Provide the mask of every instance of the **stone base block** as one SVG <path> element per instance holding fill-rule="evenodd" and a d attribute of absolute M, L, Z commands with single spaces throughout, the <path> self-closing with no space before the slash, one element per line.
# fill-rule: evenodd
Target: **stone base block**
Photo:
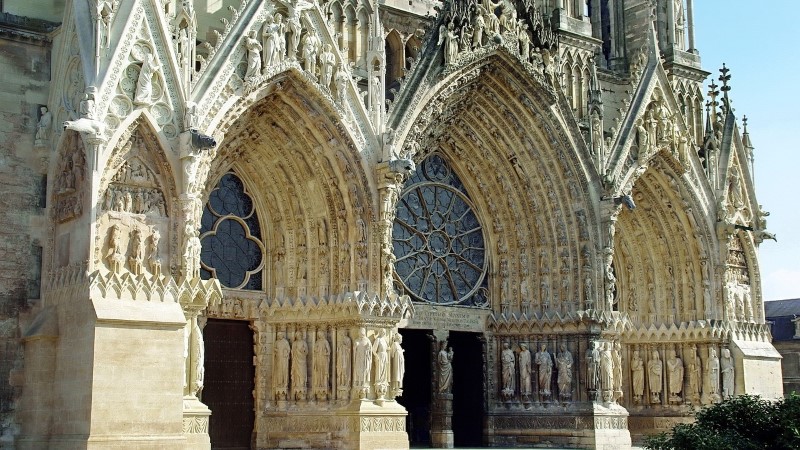
<path fill-rule="evenodd" d="M 594 443 L 593 448 L 597 450 L 623 450 L 630 449 L 632 445 L 631 435 L 628 429 L 628 413 L 626 409 L 616 404 L 594 404 Z"/>
<path fill-rule="evenodd" d="M 209 427 L 209 419 L 211 412 L 208 407 L 193 396 L 186 396 L 183 402 L 183 432 L 186 438 L 186 450 L 203 450 L 210 449 L 210 438 L 208 433 Z"/>
<path fill-rule="evenodd" d="M 454 448 L 454 436 L 453 431 L 449 430 L 444 431 L 435 431 L 431 432 L 431 439 L 432 447 L 437 448 Z"/>

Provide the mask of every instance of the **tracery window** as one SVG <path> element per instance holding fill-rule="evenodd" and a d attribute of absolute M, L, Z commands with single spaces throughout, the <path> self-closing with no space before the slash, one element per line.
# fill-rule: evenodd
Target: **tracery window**
<path fill-rule="evenodd" d="M 261 240 L 260 226 L 252 197 L 246 192 L 243 182 L 234 173 L 230 172 L 223 176 L 210 195 L 202 215 L 200 236 L 201 244 L 201 279 L 217 278 L 224 287 L 251 290 L 262 290 L 264 258 L 264 246 Z"/>
<path fill-rule="evenodd" d="M 404 291 L 417 301 L 438 304 L 454 304 L 483 307 L 488 306 L 488 298 L 486 286 L 486 273 L 487 263 L 483 229 L 474 211 L 474 207 L 462 183 L 440 154 L 434 153 L 424 160 L 414 175 L 406 182 L 398 203 L 393 228 L 393 249 L 396 257 L 395 274 Z"/>

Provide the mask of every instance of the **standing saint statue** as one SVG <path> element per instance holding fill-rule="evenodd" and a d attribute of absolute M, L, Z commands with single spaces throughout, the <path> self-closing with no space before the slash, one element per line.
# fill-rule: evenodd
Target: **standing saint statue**
<path fill-rule="evenodd" d="M 333 73 L 335 62 L 335 56 L 332 51 L 330 44 L 325 44 L 319 57 L 320 67 L 320 76 L 319 80 L 323 87 L 330 89 L 331 82 L 333 77 Z"/>
<path fill-rule="evenodd" d="M 403 380 L 405 369 L 404 351 L 401 345 L 402 343 L 402 335 L 395 333 L 393 339 L 390 350 L 391 364 L 391 370 L 390 383 L 395 396 L 402 395 Z"/>
<path fill-rule="evenodd" d="M 352 366 L 351 362 L 352 356 L 351 340 L 346 331 L 341 334 L 337 347 L 337 384 L 339 389 L 349 389 L 351 381 Z"/>
<path fill-rule="evenodd" d="M 521 350 L 519 353 L 520 387 L 521 395 L 528 397 L 531 393 L 531 375 L 532 369 L 531 358 L 531 354 L 527 344 L 524 343 L 520 344 Z"/>
<path fill-rule="evenodd" d="M 389 384 L 389 378 L 390 364 L 388 352 L 389 348 L 386 336 L 386 331 L 381 328 L 372 345 L 372 352 L 374 356 L 375 376 L 374 382 L 377 395 L 380 399 L 385 394 Z"/>
<path fill-rule="evenodd" d="M 642 358 L 640 357 L 639 350 L 634 350 L 631 362 L 632 378 L 632 388 L 634 400 L 636 403 L 640 403 L 644 390 L 644 364 Z"/>
<path fill-rule="evenodd" d="M 675 350 L 670 350 L 668 359 L 667 360 L 667 366 L 669 374 L 669 384 L 670 402 L 680 402 L 680 394 L 683 390 L 684 372 L 684 368 L 682 360 L 676 354 Z"/>
<path fill-rule="evenodd" d="M 138 105 L 149 104 L 152 102 L 153 83 L 153 77 L 160 67 L 157 63 L 153 53 L 146 53 L 137 81 L 134 99 L 134 103 Z"/>
<path fill-rule="evenodd" d="M 708 392 L 711 401 L 715 403 L 719 403 L 721 399 L 720 392 L 720 360 L 715 349 L 712 345 L 709 349 L 709 356 L 707 362 Z"/>
<path fill-rule="evenodd" d="M 329 392 L 329 381 L 331 348 L 323 330 L 318 330 L 316 340 L 314 344 L 313 372 L 314 380 L 314 389 L 315 395 L 318 400 L 327 400 Z"/>
<path fill-rule="evenodd" d="M 648 363 L 648 380 L 651 396 L 651 403 L 655 404 L 660 403 L 660 396 L 662 391 L 663 371 L 663 364 L 660 359 L 658 351 L 654 350 L 652 353 L 652 357 Z"/>
<path fill-rule="evenodd" d="M 560 347 L 560 352 L 556 359 L 556 364 L 558 371 L 558 375 L 557 379 L 560 397 L 563 399 L 571 398 L 572 369 L 573 365 L 573 357 L 571 353 L 567 348 L 566 344 L 562 343 Z"/>
<path fill-rule="evenodd" d="M 244 43 L 247 50 L 247 69 L 245 75 L 245 80 L 262 75 L 261 74 L 261 68 L 262 60 L 261 56 L 262 46 L 256 38 L 256 31 L 254 30 L 246 37 Z"/>
<path fill-rule="evenodd" d="M 546 345 L 544 343 L 540 345 L 540 351 L 535 354 L 535 361 L 538 367 L 538 385 L 540 394 L 545 397 L 550 396 L 551 392 L 550 388 L 552 376 L 552 370 L 553 364 L 551 356 L 547 350 Z"/>
<path fill-rule="evenodd" d="M 722 351 L 721 363 L 722 383 L 722 398 L 725 400 L 732 398 L 734 394 L 734 387 L 735 375 L 734 362 L 729 349 L 725 348 Z"/>
<path fill-rule="evenodd" d="M 295 339 L 292 344 L 291 353 L 291 376 L 292 398 L 296 400 L 304 400 L 307 389 L 307 364 L 308 346 L 300 331 L 295 332 Z"/>
<path fill-rule="evenodd" d="M 502 392 L 505 397 L 509 398 L 513 396 L 515 391 L 514 379 L 515 365 L 515 356 L 513 350 L 510 349 L 510 344 L 506 341 L 503 345 L 503 350 L 501 354 L 502 374 Z"/>
<path fill-rule="evenodd" d="M 275 347 L 273 371 L 273 386 L 275 394 L 277 400 L 286 400 L 288 395 L 289 373 L 289 364 L 291 351 L 289 342 L 285 337 L 285 333 L 280 330 L 277 334 Z"/>
<path fill-rule="evenodd" d="M 361 390 L 361 395 L 365 396 L 369 385 L 372 366 L 372 344 L 366 335 L 366 331 L 363 327 L 359 329 L 359 337 L 355 340 L 354 359 L 354 380 L 353 387 Z"/>
<path fill-rule="evenodd" d="M 440 350 L 437 357 L 438 377 L 438 393 L 450 393 L 452 385 L 452 367 L 453 353 L 452 348 L 447 348 L 447 340 L 443 341 L 440 341 Z"/>
<path fill-rule="evenodd" d="M 600 385 L 601 385 L 603 401 L 608 402 L 612 401 L 613 397 L 614 384 L 613 363 L 612 344 L 609 342 L 601 344 L 600 357 Z"/>
<path fill-rule="evenodd" d="M 593 340 L 590 344 L 591 347 L 587 350 L 587 354 L 586 358 L 587 362 L 587 379 L 588 389 L 591 391 L 597 391 L 599 388 L 599 366 L 600 358 L 599 343 Z"/>

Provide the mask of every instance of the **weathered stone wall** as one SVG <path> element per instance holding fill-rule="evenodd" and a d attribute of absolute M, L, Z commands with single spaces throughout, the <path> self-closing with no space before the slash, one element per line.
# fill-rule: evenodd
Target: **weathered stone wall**
<path fill-rule="evenodd" d="M 40 158 L 34 151 L 34 138 L 39 117 L 39 106 L 48 103 L 50 72 L 50 40 L 44 34 L 19 27 L 18 18 L 5 14 L 0 17 L 0 79 L 4 80 L 0 85 L 0 212 L 0 318 L 0 448 L 10 447 L 15 428 L 13 414 L 19 389 L 16 376 L 23 364 L 20 341 L 20 331 L 40 295 L 41 242 L 44 205 L 44 180 Z M 51 24 L 37 23 L 45 31 Z"/>

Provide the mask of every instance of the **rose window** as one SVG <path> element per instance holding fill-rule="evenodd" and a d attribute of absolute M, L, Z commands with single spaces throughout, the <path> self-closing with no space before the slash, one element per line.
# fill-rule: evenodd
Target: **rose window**
<path fill-rule="evenodd" d="M 406 183 L 397 206 L 393 232 L 393 247 L 396 258 L 395 273 L 404 290 L 417 301 L 439 304 L 460 304 L 470 306 L 487 306 L 486 281 L 486 254 L 482 227 L 475 213 L 474 208 L 460 180 L 450 169 L 441 155 L 434 154 L 423 161 L 419 169 Z"/>

